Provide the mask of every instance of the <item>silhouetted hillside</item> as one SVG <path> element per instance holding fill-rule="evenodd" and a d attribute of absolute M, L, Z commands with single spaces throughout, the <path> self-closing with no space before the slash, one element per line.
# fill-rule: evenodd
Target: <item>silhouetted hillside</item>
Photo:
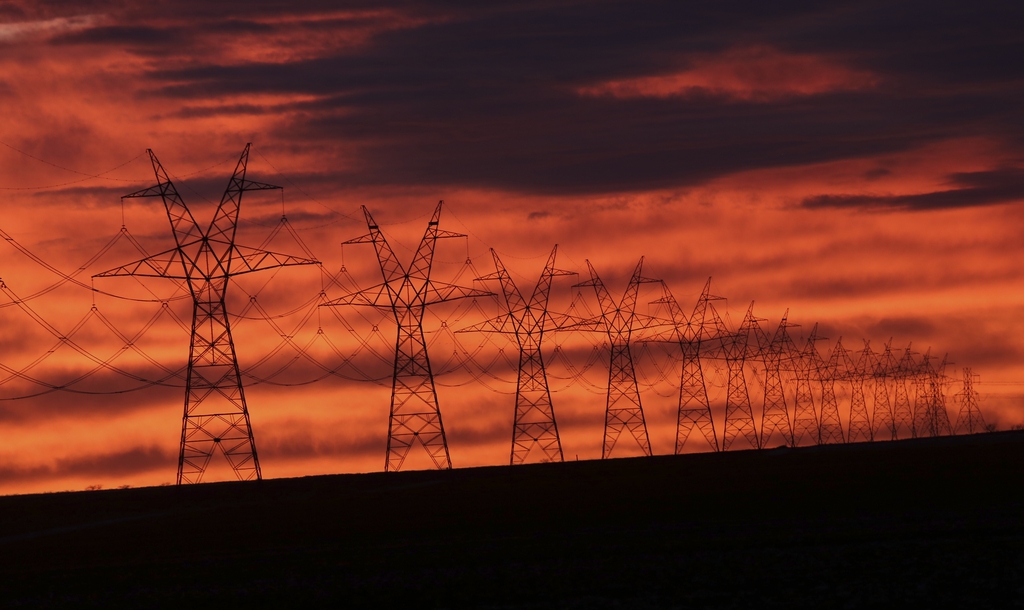
<path fill-rule="evenodd" d="M 320 605 L 425 608 L 644 608 L 859 607 L 892 603 L 998 607 L 1020 603 L 1024 580 L 1024 432 L 868 444 L 405 473 L 326 476 L 241 483 L 0 497 L 0 603 L 3 607 L 76 606 L 279 606 Z"/>

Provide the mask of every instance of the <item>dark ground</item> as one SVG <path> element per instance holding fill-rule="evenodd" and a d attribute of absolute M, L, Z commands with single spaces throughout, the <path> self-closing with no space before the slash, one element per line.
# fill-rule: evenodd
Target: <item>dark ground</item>
<path fill-rule="evenodd" d="M 303 606 L 441 608 L 842 608 L 891 606 L 1004 608 L 1024 605 L 1024 432 L 1006 432 L 963 437 L 838 446 L 404 473 L 329 476 L 236 483 L 0 497 L 0 607 L 92 606 L 163 607 L 296 607 Z"/>

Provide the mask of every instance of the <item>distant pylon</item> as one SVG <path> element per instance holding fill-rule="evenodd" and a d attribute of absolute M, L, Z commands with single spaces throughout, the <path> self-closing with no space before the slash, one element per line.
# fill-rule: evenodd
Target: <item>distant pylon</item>
<path fill-rule="evenodd" d="M 581 287 L 591 286 L 595 288 L 602 312 L 593 322 L 593 330 L 607 332 L 611 351 L 602 459 L 609 458 L 622 432 L 628 432 L 646 456 L 652 454 L 647 428 L 630 348 L 630 342 L 636 318 L 635 308 L 640 285 L 644 283 L 661 283 L 661 281 L 642 277 L 643 256 L 642 256 L 618 305 L 613 301 L 590 261 L 586 261 L 591 278 L 577 285 Z"/>
<path fill-rule="evenodd" d="M 765 320 L 756 318 L 753 313 L 753 303 L 752 301 L 737 332 L 724 342 L 725 355 L 728 371 L 728 388 L 726 401 L 725 418 L 722 446 L 723 451 L 728 449 L 739 435 L 743 435 L 753 448 L 761 448 L 760 442 L 755 425 L 744 371 L 746 360 L 750 354 L 749 336 L 755 324 Z M 712 312 L 718 317 L 713 305 L 709 305 Z"/>
<path fill-rule="evenodd" d="M 514 336 L 520 350 L 510 461 L 511 465 L 524 464 L 532 453 L 540 456 L 540 462 L 563 461 L 563 454 L 542 354 L 542 342 L 546 326 L 552 322 L 547 306 L 554 277 L 573 275 L 577 273 L 554 268 L 557 244 L 552 250 L 529 301 L 525 300 L 495 251 L 490 249 L 497 272 L 477 279 L 484 280 L 500 280 L 508 312 L 498 317 L 459 331 L 497 332 Z"/>
<path fill-rule="evenodd" d="M 930 354 L 926 354 L 921 365 L 924 383 L 924 393 L 926 397 L 924 408 L 923 423 L 924 435 L 931 436 L 952 435 L 952 430 L 945 404 L 945 397 L 942 386 L 945 380 L 944 371 L 948 361 L 944 358 L 937 369 L 931 365 Z"/>
<path fill-rule="evenodd" d="M 893 438 L 898 439 L 902 431 L 907 436 L 920 436 L 914 425 L 914 414 L 906 384 L 908 377 L 915 375 L 917 367 L 909 344 L 903 356 L 896 365 L 893 373 L 894 397 L 892 409 L 893 413 Z"/>
<path fill-rule="evenodd" d="M 429 359 L 423 326 L 423 317 L 427 306 L 451 300 L 495 295 L 490 292 L 431 280 L 430 274 L 437 239 L 466 236 L 438 229 L 443 200 L 436 207 L 411 264 L 406 268 L 400 263 L 377 224 L 366 207 L 362 208 L 369 230 L 369 234 L 344 242 L 348 244 L 368 243 L 375 247 L 384 283 L 326 302 L 322 306 L 360 305 L 390 310 L 397 325 L 397 334 L 385 471 L 399 471 L 413 446 L 418 441 L 438 469 L 451 469 L 451 461 Z"/>
<path fill-rule="evenodd" d="M 817 334 L 817 324 L 815 324 L 802 351 L 794 356 L 792 361 L 796 384 L 792 430 L 794 446 L 800 444 L 805 434 L 816 444 L 820 442 L 818 422 L 814 407 L 813 394 L 811 388 L 812 377 L 816 376 L 818 356 L 815 343 L 818 339 Z"/>
<path fill-rule="evenodd" d="M 847 438 L 847 442 L 868 441 L 874 441 L 874 436 L 864 392 L 864 385 L 866 378 L 872 374 L 873 357 L 869 342 L 864 340 L 864 349 L 858 352 L 859 356 L 855 362 L 844 347 L 842 357 L 845 367 L 846 375 L 851 385 L 851 400 L 850 415 Z"/>
<path fill-rule="evenodd" d="M 176 244 L 175 248 L 99 274 L 93 277 L 133 276 L 170 278 L 187 281 L 193 300 L 193 317 L 177 478 L 177 483 L 200 483 L 214 453 L 221 450 L 238 480 L 262 479 L 261 471 L 226 306 L 226 293 L 231 277 L 257 271 L 290 265 L 319 264 L 316 260 L 291 256 L 237 245 L 235 239 L 242 194 L 247 191 L 277 189 L 281 187 L 246 180 L 246 171 L 250 144 L 246 144 L 209 227 L 202 230 L 152 151 L 147 149 L 157 180 L 157 185 L 129 194 L 125 198 L 160 196 L 163 200 Z"/>
<path fill-rule="evenodd" d="M 974 381 L 979 377 L 972 373 L 971 368 L 963 368 L 963 390 L 957 395 L 960 405 L 959 413 L 956 420 L 955 433 L 960 434 L 965 433 L 972 434 L 985 430 L 985 423 L 979 407 L 979 394 L 974 388 Z"/>
<path fill-rule="evenodd" d="M 895 366 L 895 362 L 891 352 L 891 338 L 890 342 L 886 343 L 884 352 L 874 361 L 873 371 L 874 383 L 874 399 L 872 421 L 874 438 L 879 438 L 883 430 L 888 430 L 893 441 L 896 438 L 892 412 L 889 397 L 887 378 L 891 376 Z"/>
<path fill-rule="evenodd" d="M 773 337 L 769 340 L 766 334 L 755 321 L 753 326 L 758 337 L 759 351 L 763 359 L 765 372 L 764 403 L 762 418 L 760 446 L 765 449 L 776 430 L 782 435 L 785 443 L 793 445 L 793 433 L 786 403 L 781 371 L 784 358 L 787 362 L 792 359 L 791 342 L 787 330 L 788 326 L 788 309 L 782 319 Z"/>
<path fill-rule="evenodd" d="M 822 395 L 819 419 L 819 444 L 841 443 L 845 442 L 839 411 L 839 406 L 835 391 L 835 382 L 838 375 L 838 370 L 845 351 L 839 338 L 828 360 L 824 360 L 818 355 L 817 360 L 817 375 L 820 381 Z"/>
<path fill-rule="evenodd" d="M 702 359 L 702 347 L 705 352 L 713 341 L 720 350 L 722 338 L 729 333 L 720 318 L 710 305 L 711 300 L 721 300 L 721 297 L 710 295 L 710 277 L 706 283 L 691 315 L 687 321 L 679 341 L 682 352 L 682 368 L 677 417 L 677 429 L 675 453 L 680 454 L 691 432 L 695 428 L 700 432 L 712 450 L 717 452 L 719 448 L 704 377 Z"/>

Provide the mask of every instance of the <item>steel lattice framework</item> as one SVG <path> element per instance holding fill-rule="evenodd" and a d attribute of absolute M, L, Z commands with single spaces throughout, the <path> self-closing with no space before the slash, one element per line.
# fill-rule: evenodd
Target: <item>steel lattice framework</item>
<path fill-rule="evenodd" d="M 877 438 L 884 428 L 889 430 L 893 440 L 895 440 L 895 430 L 893 416 L 889 400 L 887 379 L 894 368 L 894 359 L 891 352 L 891 340 L 885 346 L 884 352 L 878 357 L 873 359 L 874 397 L 872 420 L 873 428 L 873 438 Z"/>
<path fill-rule="evenodd" d="M 893 439 L 899 438 L 901 432 L 905 432 L 914 437 L 921 436 L 921 431 L 915 426 L 914 415 L 906 380 L 914 376 L 918 368 L 914 360 L 910 345 L 905 349 L 904 354 L 897 364 L 893 372 L 894 384 L 893 417 Z"/>
<path fill-rule="evenodd" d="M 719 447 L 704 376 L 702 354 L 708 352 L 710 347 L 714 352 L 721 352 L 722 339 L 730 334 L 724 324 L 710 305 L 711 301 L 723 299 L 710 294 L 710 277 L 704 287 L 692 313 L 687 319 L 671 296 L 664 299 L 670 301 L 670 310 L 674 324 L 679 330 L 676 334 L 682 353 L 682 366 L 677 417 L 677 430 L 675 448 L 675 454 L 681 453 L 694 427 L 700 432 L 712 450 L 718 451 Z"/>
<path fill-rule="evenodd" d="M 788 326 L 788 309 L 782 319 L 773 337 L 769 340 L 767 335 L 755 320 L 753 327 L 758 338 L 759 349 L 763 359 L 765 377 L 760 446 L 765 448 L 776 431 L 782 435 L 785 443 L 793 445 L 793 433 L 786 403 L 781 371 L 783 360 L 791 358 L 792 354 L 788 350 L 791 343 L 787 330 Z"/>
<path fill-rule="evenodd" d="M 193 299 L 193 313 L 183 421 L 176 483 L 200 483 L 214 453 L 220 449 L 239 480 L 258 479 L 262 476 L 226 306 L 227 288 L 232 277 L 257 271 L 292 265 L 319 264 L 319 261 L 236 245 L 235 239 L 242 196 L 245 191 L 277 189 L 282 187 L 246 180 L 246 171 L 250 145 L 246 144 L 209 227 L 202 230 L 153 152 L 148 152 L 157 181 L 157 185 L 129 194 L 124 198 L 159 197 L 163 200 L 176 244 L 175 248 L 99 274 L 93 277 L 135 276 L 168 278 L 186 281 Z"/>
<path fill-rule="evenodd" d="M 563 454 L 542 353 L 542 343 L 546 327 L 565 326 L 565 320 L 555 320 L 547 308 L 554 277 L 576 275 L 576 272 L 554 268 L 557 251 L 557 244 L 552 250 L 529 301 L 523 297 L 495 251 L 491 249 L 496 271 L 477 280 L 500 280 L 508 312 L 498 317 L 455 332 L 495 332 L 514 336 L 519 348 L 519 362 L 510 461 L 512 465 L 526 463 L 532 452 L 540 457 L 540 462 L 563 461 Z"/>
<path fill-rule="evenodd" d="M 949 435 L 953 433 L 945 403 L 945 397 L 942 386 L 945 378 L 944 372 L 947 365 L 945 357 L 937 368 L 931 365 L 931 355 L 926 353 L 920 367 L 921 390 L 920 394 L 924 399 L 922 405 L 918 407 L 919 414 L 915 414 L 920 423 L 919 436 L 932 436 Z"/>
<path fill-rule="evenodd" d="M 847 350 L 843 348 L 841 357 L 846 370 L 846 375 L 851 385 L 851 399 L 849 424 L 847 438 L 847 442 L 855 442 L 859 440 L 874 441 L 874 434 L 865 397 L 864 386 L 867 377 L 871 374 L 873 357 L 869 342 L 865 340 L 863 349 L 858 352 L 859 356 L 855 362 Z"/>
<path fill-rule="evenodd" d="M 815 344 L 818 339 L 817 334 L 817 324 L 812 330 L 802 351 L 793 359 L 796 387 L 793 409 L 793 446 L 800 444 L 805 434 L 816 443 L 820 443 L 820 437 L 817 417 L 815 411 L 813 394 L 811 388 L 811 380 L 817 373 L 817 362 L 818 356 Z"/>
<path fill-rule="evenodd" d="M 437 205 L 409 268 L 400 263 L 379 227 L 366 207 L 362 207 L 369 233 L 343 243 L 348 244 L 373 244 L 384 280 L 381 284 L 326 302 L 322 306 L 358 305 L 390 310 L 397 325 L 397 332 L 390 413 L 385 464 L 385 471 L 399 471 L 414 444 L 420 443 L 437 469 L 450 469 L 452 465 L 424 335 L 423 318 L 427 306 L 456 299 L 495 296 L 491 292 L 431 280 L 430 275 L 437 239 L 463 237 L 466 235 L 438 229 L 443 200 Z"/>
<path fill-rule="evenodd" d="M 630 347 L 634 324 L 638 316 L 635 311 L 640 285 L 646 283 L 661 283 L 661 280 L 646 278 L 642 275 L 643 257 L 641 258 L 618 305 L 611 297 L 590 261 L 586 261 L 591 279 L 580 283 L 576 287 L 594 287 L 601 309 L 601 315 L 585 324 L 595 331 L 607 333 L 611 349 L 602 459 L 609 458 L 620 436 L 626 431 L 635 440 L 644 455 L 652 455 L 649 438 Z"/>
<path fill-rule="evenodd" d="M 823 360 L 815 349 L 817 375 L 821 385 L 821 404 L 819 420 L 819 444 L 841 443 L 845 442 L 835 389 L 835 384 L 840 364 L 844 357 L 845 351 L 840 338 L 837 342 L 828 360 Z"/>
<path fill-rule="evenodd" d="M 755 325 L 764 320 L 755 317 L 753 313 L 754 304 L 752 301 L 738 330 L 725 344 L 725 356 L 728 370 L 727 391 L 722 449 L 727 450 L 740 434 L 746 438 L 752 448 L 761 448 L 760 439 L 756 430 L 750 398 L 745 376 L 745 365 L 748 357 L 757 357 L 757 352 L 751 353 L 749 342 L 750 335 Z M 709 307 L 715 317 L 719 316 L 712 303 Z"/>
<path fill-rule="evenodd" d="M 955 433 L 959 434 L 966 430 L 967 433 L 972 434 L 985 430 L 985 423 L 978 404 L 979 400 L 978 392 L 974 388 L 974 381 L 978 376 L 973 374 L 971 368 L 963 368 L 963 388 L 957 397 L 960 403 L 960 409 L 956 420 Z"/>

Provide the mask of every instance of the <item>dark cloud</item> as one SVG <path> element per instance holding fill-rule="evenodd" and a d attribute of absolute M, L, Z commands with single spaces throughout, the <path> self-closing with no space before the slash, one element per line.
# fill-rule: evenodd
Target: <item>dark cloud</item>
<path fill-rule="evenodd" d="M 803 199 L 802 206 L 810 208 L 836 207 L 841 208 L 887 208 L 917 210 L 926 210 L 1002 204 L 1024 200 L 1024 168 L 1004 168 L 990 171 L 956 173 L 949 175 L 949 181 L 955 188 L 939 191 L 908 195 L 820 195 Z"/>
<path fill-rule="evenodd" d="M 767 7 L 757 3 L 726 3 L 702 9 L 668 3 L 520 4 L 500 8 L 464 9 L 450 18 L 429 20 L 417 26 L 379 31 L 366 45 L 328 56 L 277 63 L 203 64 L 153 70 L 147 76 L 161 96 L 199 101 L 241 94 L 301 94 L 322 98 L 295 106 L 295 114 L 284 112 L 276 137 L 354 145 L 359 151 L 343 179 L 354 184 L 461 184 L 525 191 L 585 193 L 659 188 L 698 183 L 733 172 L 865 156 L 904 150 L 928 142 L 967 135 L 1019 138 L 1022 128 L 1018 107 L 1020 67 L 1007 59 L 1019 54 L 1020 9 L 935 10 L 923 4 L 896 10 L 884 3 L 810 3 Z M 686 68 L 692 53 L 714 53 L 754 44 L 822 57 L 854 69 L 869 70 L 882 80 L 876 88 L 752 102 L 709 94 L 667 99 L 625 99 L 576 95 L 574 88 L 618 78 L 660 74 Z M 258 108 L 240 102 L 234 111 L 249 114 Z M 395 11 L 419 12 L 417 5 L 394 5 Z M 968 32 L 986 31 L 984 42 Z"/>
<path fill-rule="evenodd" d="M 114 25 L 89 28 L 56 36 L 49 42 L 56 45 L 83 44 L 144 46 L 155 45 L 160 46 L 175 43 L 180 43 L 186 39 L 187 34 L 184 30 L 177 28 L 159 28 L 143 26 L 126 26 Z"/>

